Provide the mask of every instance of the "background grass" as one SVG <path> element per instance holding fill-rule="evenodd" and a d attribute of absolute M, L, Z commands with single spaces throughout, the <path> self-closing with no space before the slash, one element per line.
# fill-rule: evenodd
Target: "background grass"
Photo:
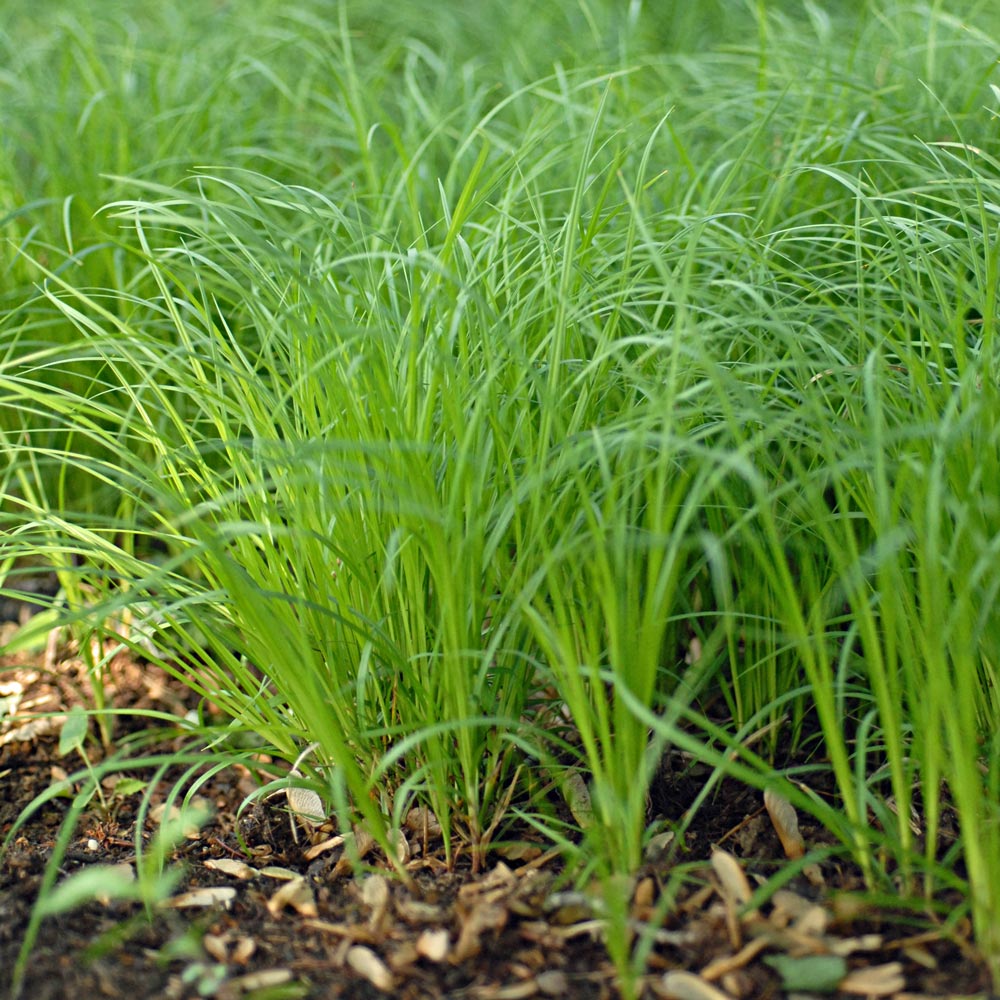
<path fill-rule="evenodd" d="M 0 84 L 2 234 L 3 558 L 10 588 L 33 561 L 58 567 L 72 625 L 83 634 L 124 613 L 186 682 L 290 762 L 316 741 L 313 778 L 345 820 L 357 811 L 384 840 L 415 801 L 434 808 L 450 851 L 470 850 L 477 865 L 509 821 L 534 823 L 574 856 L 581 874 L 633 872 L 647 834 L 646 791 L 664 748 L 677 744 L 756 785 L 778 787 L 825 821 L 876 884 L 931 893 L 937 880 L 963 877 L 983 951 L 1000 961 L 997 715 L 998 460 L 996 378 L 998 16 L 988 4 L 968 4 L 960 20 L 937 4 L 892 7 L 796 5 L 482 4 L 474 16 L 448 4 L 273 4 L 87 11 L 68 1 L 43 26 L 27 4 L 11 3 Z M 823 800 L 788 751 L 809 736 L 812 767 L 832 773 L 837 797 Z M 940 840 L 941 801 L 959 812 L 960 850 Z M 580 829 L 567 831 L 552 804 L 562 799 Z M 98 708 L 102 663 L 91 664 Z"/>

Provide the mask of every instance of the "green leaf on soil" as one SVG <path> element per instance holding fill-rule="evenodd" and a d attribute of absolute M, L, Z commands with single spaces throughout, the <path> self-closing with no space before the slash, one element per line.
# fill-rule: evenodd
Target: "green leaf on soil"
<path fill-rule="evenodd" d="M 784 956 L 769 956 L 763 960 L 781 976 L 783 989 L 787 991 L 807 991 L 825 993 L 835 992 L 839 983 L 848 972 L 847 963 L 843 958 L 835 956 L 811 956 L 799 958 Z"/>

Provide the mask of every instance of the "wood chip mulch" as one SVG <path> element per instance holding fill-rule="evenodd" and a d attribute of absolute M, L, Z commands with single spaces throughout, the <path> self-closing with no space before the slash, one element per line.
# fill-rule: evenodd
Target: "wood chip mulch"
<path fill-rule="evenodd" d="M 414 809 L 395 845 L 409 878 L 399 879 L 363 831 L 297 822 L 284 798 L 258 801 L 240 813 L 240 804 L 258 785 L 249 771 L 228 767 L 197 790 L 212 814 L 205 826 L 191 830 L 172 856 L 184 873 L 165 899 L 150 910 L 113 892 L 43 921 L 18 996 L 35 1000 L 86 998 L 364 998 L 510 1000 L 533 997 L 610 998 L 623 995 L 606 939 L 608 906 L 627 914 L 639 997 L 709 1000 L 831 996 L 845 998 L 990 997 L 988 972 L 974 949 L 967 919 L 866 898 L 856 869 L 835 853 L 812 865 L 790 862 L 800 847 L 821 843 L 823 834 L 804 820 L 801 832 L 781 801 L 764 803 L 756 791 L 724 783 L 679 842 L 665 834 L 634 879 L 583 892 L 563 881 L 559 857 L 525 829 L 475 874 L 463 856 L 448 867 L 432 815 Z M 6 837 L 25 805 L 80 764 L 58 756 L 59 713 L 86 697 L 81 663 L 50 653 L 0 659 L 0 835 Z M 0 861 L 0 988 L 6 997 L 34 901 L 70 800 L 63 796 L 47 803 L 17 834 Z M 106 804 L 89 806 L 60 865 L 59 879 L 93 865 L 109 866 L 109 888 L 134 875 L 136 824 L 141 792 L 117 785 L 121 774 L 105 781 Z M 183 711 L 190 693 L 152 667 L 122 659 L 114 663 L 107 685 L 117 707 Z M 165 781 L 139 833 L 147 845 L 168 812 Z M 747 902 L 766 876 L 790 876 L 764 904 L 748 910 Z M 685 807 L 683 782 L 671 789 L 679 815 Z M 351 854 L 363 855 L 367 871 L 356 875 Z"/>

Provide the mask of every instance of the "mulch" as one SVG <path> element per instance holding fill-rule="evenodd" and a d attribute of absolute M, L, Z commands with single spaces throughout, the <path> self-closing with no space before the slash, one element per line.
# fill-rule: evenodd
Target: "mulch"
<path fill-rule="evenodd" d="M 197 792 L 211 809 L 211 820 L 185 837 L 173 853 L 174 870 L 183 872 L 166 900 L 148 909 L 113 893 L 42 921 L 18 996 L 35 1000 L 90 998 L 366 998 L 510 1000 L 532 997 L 612 998 L 624 995 L 606 941 L 605 907 L 615 901 L 628 916 L 632 951 L 640 968 L 637 996 L 706 1000 L 821 996 L 990 997 L 988 972 L 975 951 L 967 918 L 950 916 L 946 896 L 925 908 L 865 896 L 859 871 L 834 849 L 812 865 L 793 864 L 758 791 L 724 781 L 680 839 L 662 835 L 641 871 L 626 883 L 580 891 L 564 879 L 560 859 L 525 828 L 476 873 L 462 852 L 448 865 L 431 815 L 415 810 L 397 844 L 409 878 L 399 879 L 362 830 L 296 823 L 285 799 L 259 799 L 241 812 L 240 805 L 260 784 L 251 771 L 233 766 L 216 773 Z M 58 754 L 59 713 L 87 699 L 85 671 L 71 649 L 50 647 L 47 652 L 0 659 L 0 836 L 5 838 L 26 805 L 80 764 Z M 16 961 L 70 798 L 51 799 L 20 828 L 0 860 L 0 986 L 8 994 Z M 89 804 L 58 867 L 60 880 L 95 863 L 134 870 L 142 793 L 133 787 L 118 795 L 113 777 L 106 782 L 106 802 Z M 113 662 L 107 685 L 116 707 L 174 712 L 193 707 L 191 693 L 152 666 L 120 657 Z M 697 768 L 666 768 L 670 788 L 654 789 L 653 805 L 680 817 L 698 791 Z M 155 836 L 174 774 L 154 793 L 138 834 L 147 845 Z M 761 882 L 776 875 L 786 881 L 763 905 L 749 910 L 744 903 Z M 802 818 L 801 837 L 810 848 L 827 842 L 825 834 Z M 124 716 L 116 733 L 145 723 Z M 86 751 L 96 763 L 100 743 L 92 739 Z M 365 863 L 359 873 L 350 859 L 360 853 Z"/>

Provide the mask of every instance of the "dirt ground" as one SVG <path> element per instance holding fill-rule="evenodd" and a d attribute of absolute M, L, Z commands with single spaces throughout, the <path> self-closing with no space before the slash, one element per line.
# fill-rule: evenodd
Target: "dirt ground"
<path fill-rule="evenodd" d="M 18 994 L 31 1000 L 92 998 L 391 997 L 413 1000 L 447 997 L 505 1000 L 533 997 L 610 998 L 622 995 L 604 935 L 608 894 L 580 892 L 562 882 L 559 860 L 526 828 L 521 846 L 489 857 L 483 871 L 474 874 L 466 857 L 447 867 L 431 816 L 414 812 L 400 846 L 409 881 L 395 877 L 361 830 L 348 831 L 369 867 L 361 876 L 353 872 L 342 833 L 328 824 L 293 835 L 285 799 L 258 802 L 238 816 L 240 804 L 258 785 L 250 772 L 232 766 L 216 773 L 198 792 L 212 809 L 211 821 L 182 841 L 172 857 L 184 872 L 165 903 L 151 907 L 115 898 L 114 891 L 42 922 Z M 639 996 L 708 1000 L 820 996 L 989 997 L 988 976 L 972 945 L 968 920 L 952 914 L 945 896 L 932 911 L 864 896 L 858 870 L 835 853 L 808 868 L 793 867 L 758 791 L 728 782 L 702 808 L 681 842 L 664 835 L 641 873 L 616 889 L 619 906 L 629 914 L 633 953 L 645 950 Z M 78 703 L 85 688 L 79 664 L 49 650 L 49 671 L 39 655 L 0 662 L 0 837 L 6 837 L 25 805 L 79 765 L 79 757 L 58 754 L 59 720 L 45 715 Z M 0 861 L 0 986 L 8 996 L 16 962 L 45 871 L 72 798 L 58 797 L 45 804 L 16 834 Z M 123 775 L 107 783 L 105 805 L 95 799 L 83 813 L 58 868 L 58 880 L 94 864 L 122 866 L 118 874 L 134 871 L 139 791 L 112 787 Z M 117 662 L 108 687 L 118 708 L 182 711 L 190 694 L 146 664 Z M 679 818 L 700 788 L 697 770 L 679 761 L 652 792 L 652 808 Z M 746 913 L 745 899 L 766 877 L 790 876 L 766 904 Z M 156 796 L 139 835 L 147 845 L 157 830 Z M 823 832 L 802 821 L 801 836 L 809 848 L 823 843 Z M 86 750 L 96 763 L 99 744 L 92 739 Z"/>

